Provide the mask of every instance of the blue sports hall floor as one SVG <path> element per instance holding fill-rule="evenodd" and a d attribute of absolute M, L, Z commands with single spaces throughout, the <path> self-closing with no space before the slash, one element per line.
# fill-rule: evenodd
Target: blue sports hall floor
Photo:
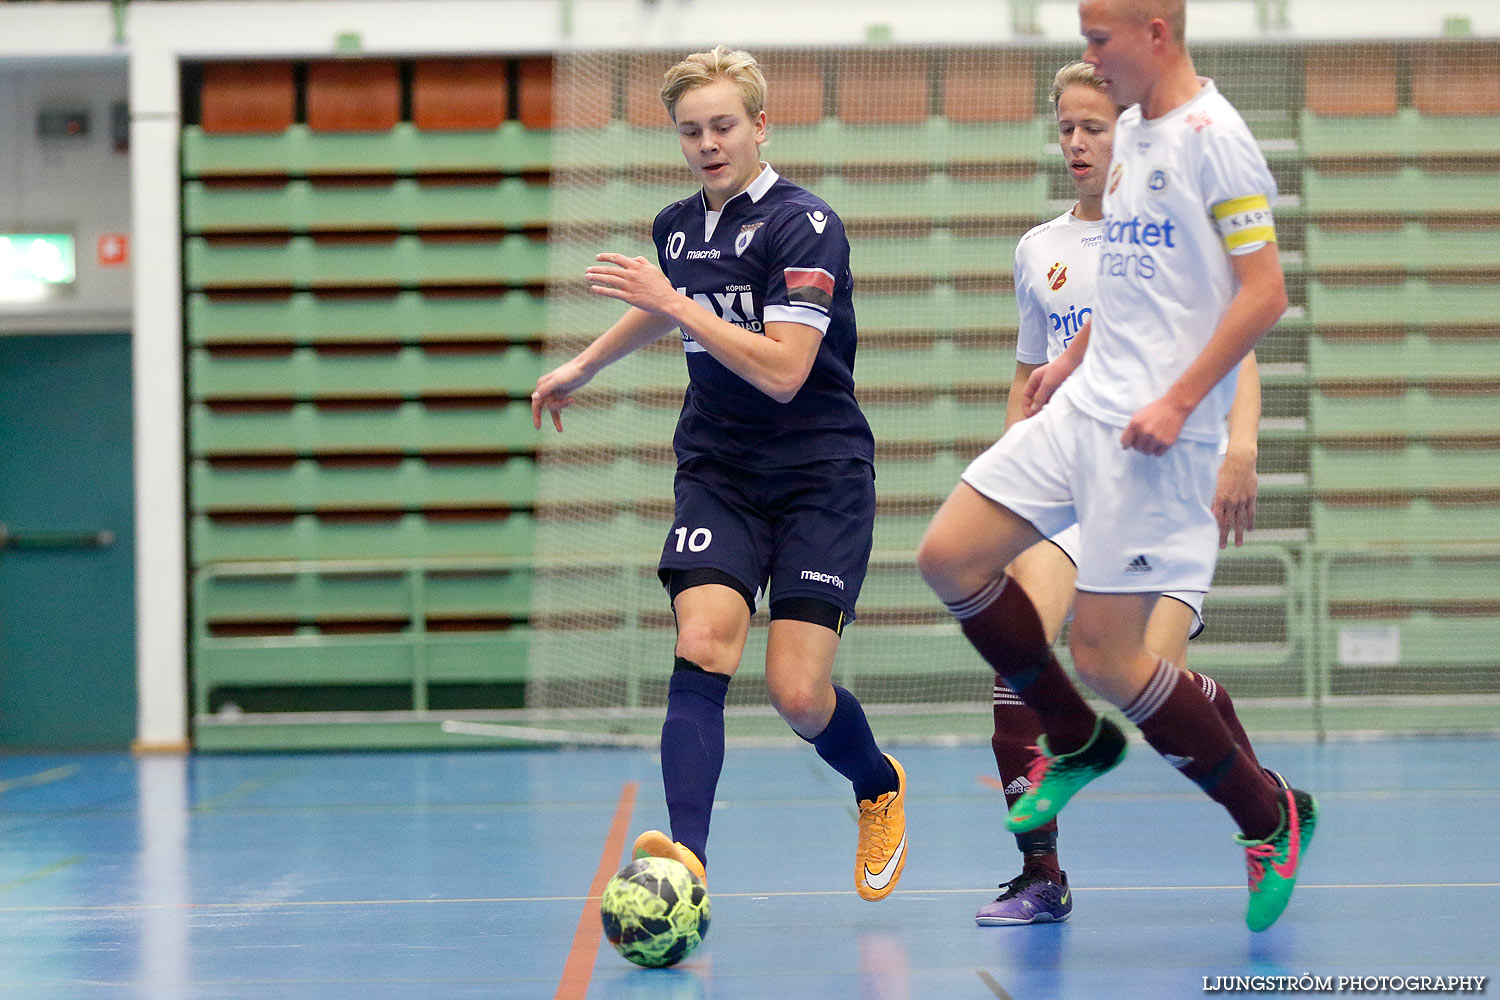
<path fill-rule="evenodd" d="M 1435 738 L 1263 744 L 1262 759 L 1318 795 L 1323 812 L 1296 896 L 1278 925 L 1258 936 L 1243 927 L 1243 864 L 1226 815 L 1142 745 L 1064 811 L 1062 851 L 1076 894 L 1072 920 L 1058 925 L 980 929 L 971 915 L 1017 867 L 987 747 L 898 749 L 909 776 L 909 861 L 898 892 L 876 905 L 853 894 L 853 802 L 846 786 L 806 747 L 729 750 L 709 848 L 713 926 L 703 947 L 675 970 L 637 970 L 602 941 L 590 889 L 619 865 L 625 835 L 666 823 L 656 758 L 648 751 L 613 749 L 131 758 L 121 755 L 0 757 L 0 996 L 42 1000 L 82 998 L 615 998 L 814 1000 L 821 998 L 1162 998 L 1212 995 L 1223 976 L 1341 977 L 1448 976 L 1500 976 L 1500 740 Z"/>

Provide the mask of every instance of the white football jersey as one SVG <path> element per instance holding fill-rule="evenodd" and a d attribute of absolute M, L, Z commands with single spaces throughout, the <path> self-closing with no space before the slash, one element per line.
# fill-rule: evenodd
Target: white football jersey
<path fill-rule="evenodd" d="M 1014 281 L 1019 312 L 1017 361 L 1027 364 L 1042 364 L 1058 358 L 1093 312 L 1099 252 L 1103 242 L 1103 221 L 1083 221 L 1070 212 L 1030 230 L 1019 243 L 1015 252 Z"/>
<path fill-rule="evenodd" d="M 1090 345 L 1080 369 L 1063 384 L 1079 409 L 1108 424 L 1124 428 L 1136 411 L 1160 398 L 1206 346 L 1238 288 L 1229 254 L 1249 252 L 1275 240 L 1270 208 L 1277 186 L 1244 120 L 1208 79 L 1202 88 L 1192 100 L 1155 120 L 1144 120 L 1138 105 L 1126 110 L 1119 119 L 1104 200 L 1104 223 Z M 1219 442 L 1236 388 L 1236 368 L 1210 392 L 1188 419 L 1180 435 L 1187 440 Z"/>

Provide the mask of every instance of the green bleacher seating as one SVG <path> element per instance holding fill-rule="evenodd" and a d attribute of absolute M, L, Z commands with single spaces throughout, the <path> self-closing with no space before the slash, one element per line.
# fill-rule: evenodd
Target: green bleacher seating
<path fill-rule="evenodd" d="M 283 298 L 214 299 L 200 292 L 187 296 L 187 329 L 190 343 L 197 345 L 228 345 L 250 343 L 294 343 L 393 342 L 412 343 L 432 341 L 481 340 L 529 341 L 540 338 L 546 330 L 545 305 L 542 296 L 520 289 L 460 297 L 424 295 L 416 290 L 354 298 L 321 297 L 309 292 L 295 292 Z"/>
<path fill-rule="evenodd" d="M 694 194 L 694 189 L 684 166 L 681 179 L 649 184 L 615 176 L 598 183 L 586 183 L 582 180 L 564 179 L 553 189 L 551 206 L 553 223 L 597 223 L 602 217 L 617 225 L 631 224 L 640 227 L 648 227 L 659 212 L 669 204 Z"/>
<path fill-rule="evenodd" d="M 1050 166 L 1054 155 L 1049 148 L 1054 125 L 1049 117 L 1023 122 L 956 122 L 935 116 L 922 124 L 857 125 L 831 119 L 812 125 L 772 125 L 765 157 L 782 172 L 794 175 L 799 167 L 837 168 L 842 166 L 871 164 L 883 166 L 942 167 L 957 163 L 993 164 L 997 161 L 1029 164 L 1040 159 Z"/>
<path fill-rule="evenodd" d="M 413 454 L 460 454 L 473 451 L 527 452 L 536 449 L 539 433 L 533 429 L 529 403 L 520 401 L 499 405 L 430 408 L 416 401 L 387 406 L 322 408 L 312 403 L 261 409 L 216 409 L 200 402 L 189 407 L 190 446 L 193 454 L 203 456 L 262 455 Z"/>
<path fill-rule="evenodd" d="M 851 269 L 859 282 L 890 278 L 927 278 L 994 277 L 998 271 L 1009 274 L 1009 267 L 997 267 L 997 262 L 1013 260 L 1017 239 L 1011 235 L 984 237 L 955 236 L 945 229 L 936 229 L 927 236 L 907 238 L 859 238 L 851 241 Z"/>
<path fill-rule="evenodd" d="M 1459 339 L 1444 339 L 1430 334 L 1412 333 L 1394 340 L 1387 337 L 1367 339 L 1312 337 L 1308 347 L 1309 367 L 1324 381 L 1440 380 L 1447 381 L 1493 378 L 1500 372 L 1500 337 L 1479 336 Z"/>
<path fill-rule="evenodd" d="M 424 132 L 409 122 L 399 122 L 387 133 L 315 134 L 306 125 L 294 124 L 281 133 L 248 135 L 207 134 L 197 126 L 184 126 L 182 137 L 184 176 L 194 178 L 210 177 L 355 175 L 404 176 L 451 173 L 515 173 L 550 170 L 554 162 L 552 133 L 528 129 L 519 122 L 509 120 L 490 132 Z"/>
<path fill-rule="evenodd" d="M 509 556 L 522 563 L 531 557 L 536 530 L 535 519 L 529 514 L 514 512 L 507 515 L 481 519 L 450 519 L 411 512 L 365 519 L 331 518 L 308 514 L 253 519 L 195 516 L 191 524 L 192 557 L 201 564 L 233 561 L 367 559 L 374 557 L 429 559 L 449 557 Z"/>
<path fill-rule="evenodd" d="M 1396 228 L 1371 230 L 1336 230 L 1314 225 L 1309 226 L 1306 237 L 1306 254 L 1310 268 L 1318 272 L 1368 270 L 1426 272 L 1435 270 L 1452 271 L 1500 268 L 1500 227 L 1441 229 L 1415 223 L 1407 223 Z"/>
<path fill-rule="evenodd" d="M 223 688 L 351 686 L 364 689 L 383 684 L 412 687 L 406 710 L 425 708 L 430 684 L 520 682 L 526 680 L 531 631 L 523 627 L 498 631 L 449 634 L 409 633 L 394 635 L 337 636 L 309 635 L 241 638 L 199 638 L 195 655 L 195 710 L 201 715 L 210 711 L 215 691 Z M 243 736 L 223 735 L 216 747 L 226 749 L 238 747 Z"/>
<path fill-rule="evenodd" d="M 1350 395 L 1313 392 L 1309 404 L 1310 429 L 1316 437 L 1434 438 L 1500 437 L 1500 390 L 1481 386 L 1479 391 L 1448 390 L 1393 385 L 1373 393 Z"/>
<path fill-rule="evenodd" d="M 413 63 L 410 121 L 372 132 L 331 131 L 352 109 L 297 104 L 291 63 L 215 71 L 201 126 L 183 128 L 184 214 L 196 710 L 209 711 L 218 690 L 249 686 L 405 687 L 418 710 L 434 685 L 528 681 L 576 655 L 576 624 L 604 588 L 630 610 L 590 625 L 634 648 L 670 649 L 672 621 L 653 569 L 669 524 L 672 434 L 687 373 L 675 335 L 606 371 L 564 414 L 565 434 L 533 430 L 525 397 L 538 375 L 598 328 L 582 300 L 543 295 L 540 286 L 577 288 L 599 248 L 656 259 L 645 229 L 660 209 L 695 190 L 658 99 L 661 53 L 619 58 L 595 78 L 558 75 L 552 58 Z M 1450 47 L 1339 43 L 1286 54 L 1305 79 L 1247 80 L 1264 54 L 1209 50 L 1204 58 L 1270 153 L 1284 193 L 1282 245 L 1296 310 L 1260 343 L 1264 389 L 1260 533 L 1220 559 L 1209 638 L 1193 655 L 1240 690 L 1291 697 L 1352 682 L 1333 654 L 1344 624 L 1391 624 L 1401 628 L 1403 664 L 1470 666 L 1496 630 L 1500 557 L 1447 560 L 1416 549 L 1500 542 L 1500 348 L 1493 277 L 1500 261 L 1500 122 L 1488 104 L 1447 98 L 1454 65 L 1476 77 L 1459 89 L 1490 95 L 1488 62 Z M 1043 87 L 1052 64 L 1027 49 L 768 54 L 773 83 L 768 161 L 828 201 L 850 225 L 860 334 L 856 387 L 878 441 L 876 556 L 836 670 L 842 683 L 897 674 L 944 643 L 982 702 L 989 676 L 914 570 L 911 554 L 971 455 L 999 435 L 1014 362 L 1015 300 L 1006 287 L 1016 238 L 1067 194 Z M 609 228 L 607 246 L 579 245 L 563 227 Z M 1352 557 L 1345 549 L 1401 547 L 1402 556 Z M 481 406 L 442 406 L 442 396 L 482 397 Z M 746 662 L 763 653 L 764 628 L 755 628 Z M 423 349 L 464 341 L 473 354 Z M 390 117 L 388 66 L 379 111 Z M 325 131 L 292 121 L 300 107 Z M 444 569 L 480 554 L 491 564 Z"/>
<path fill-rule="evenodd" d="M 1045 211 L 1048 187 L 1046 175 L 1040 172 L 1015 178 L 987 179 L 954 178 L 945 172 L 934 171 L 923 177 L 898 181 L 869 181 L 838 176 L 825 176 L 817 186 L 819 195 L 847 222 L 902 221 L 943 224 L 956 220 L 973 221 L 977 218 L 1035 219 Z"/>
<path fill-rule="evenodd" d="M 685 391 L 688 379 L 685 357 L 681 345 L 680 334 L 675 330 L 668 334 L 654 347 L 639 351 L 609 367 L 590 384 L 596 388 L 619 392 L 648 391 L 681 393 Z"/>
<path fill-rule="evenodd" d="M 1500 120 L 1487 116 L 1440 117 L 1423 115 L 1414 108 L 1400 108 L 1393 117 L 1367 116 L 1336 117 L 1320 116 L 1304 110 L 1301 114 L 1300 138 L 1304 154 L 1311 158 L 1400 157 L 1474 155 L 1500 155 Z"/>
<path fill-rule="evenodd" d="M 1500 209 L 1500 170 L 1450 172 L 1426 170 L 1412 165 L 1395 169 L 1367 172 L 1335 172 L 1310 170 L 1303 177 L 1303 207 L 1310 216 L 1335 215 L 1415 217 L 1440 214 L 1460 220 L 1475 216 L 1493 217 Z"/>
<path fill-rule="evenodd" d="M 889 344 L 883 340 L 873 340 L 860 348 L 855 365 L 856 391 L 862 395 L 865 390 L 899 387 L 922 387 L 943 388 L 966 384 L 993 384 L 1008 388 L 1015 370 L 1015 348 L 1009 338 L 994 337 L 995 343 L 981 348 L 941 338 L 909 345 Z"/>
<path fill-rule="evenodd" d="M 408 457 L 392 462 L 328 464 L 305 458 L 279 463 L 216 463 L 198 459 L 191 467 L 191 493 L 195 510 L 204 511 L 312 511 L 324 509 L 402 509 L 529 506 L 537 497 L 537 471 L 532 458 L 514 456 L 487 462 L 472 461 L 447 462 Z"/>
<path fill-rule="evenodd" d="M 960 475 L 967 464 L 967 459 L 950 448 L 934 452 L 930 457 L 900 460 L 876 458 L 877 497 L 883 499 L 908 498 L 916 500 L 928 499 L 932 501 L 932 512 L 935 513 L 939 503 L 958 484 Z"/>
<path fill-rule="evenodd" d="M 186 271 L 191 288 L 274 289 L 348 288 L 435 285 L 539 285 L 547 278 L 547 244 L 516 233 L 500 237 L 450 241 L 404 235 L 377 242 L 323 242 L 307 236 L 257 243 L 215 243 L 196 236 L 186 241 Z"/>
<path fill-rule="evenodd" d="M 923 580 L 914 563 L 904 562 L 894 563 L 877 563 L 868 570 L 860 595 L 858 609 L 862 616 L 872 616 L 893 611 L 918 611 L 930 613 L 935 623 L 945 624 L 949 616 L 941 602 Z M 937 506 L 936 500 L 932 509 L 935 514 Z"/>
<path fill-rule="evenodd" d="M 358 574 L 323 574 L 308 572 L 258 576 L 216 576 L 208 578 L 197 591 L 198 611 L 211 626 L 229 623 L 349 621 L 408 619 L 414 606 L 411 586 L 404 573 L 387 571 Z"/>
<path fill-rule="evenodd" d="M 1352 608 L 1363 606 L 1393 606 L 1460 610 L 1465 606 L 1495 606 L 1500 600 L 1500 554 L 1493 552 L 1466 553 L 1461 551 L 1446 554 L 1430 552 L 1345 554 L 1329 561 L 1325 598 L 1331 605 Z"/>
<path fill-rule="evenodd" d="M 1454 490 L 1488 491 L 1500 494 L 1500 443 L 1486 447 L 1442 448 L 1414 441 L 1403 446 L 1375 451 L 1362 448 L 1342 448 L 1313 444 L 1310 459 L 1312 480 L 1317 490 L 1376 494 L 1386 491 L 1420 492 Z"/>
<path fill-rule="evenodd" d="M 549 248 L 549 252 L 545 255 L 545 277 L 549 282 L 565 284 L 572 283 L 581 288 L 585 286 L 585 273 L 587 268 L 598 263 L 595 256 L 601 252 L 618 253 L 628 257 L 642 257 L 654 265 L 658 262 L 655 246 L 647 240 L 640 241 L 617 235 L 600 245 L 583 246 L 572 244 Z"/>
<path fill-rule="evenodd" d="M 1441 284 L 1410 278 L 1400 283 L 1370 282 L 1332 284 L 1316 280 L 1308 282 L 1307 307 L 1309 316 L 1316 325 L 1342 328 L 1395 326 L 1438 329 L 1448 326 L 1492 326 L 1495 318 L 1495 297 L 1493 288 L 1487 283 Z"/>
<path fill-rule="evenodd" d="M 607 448 L 654 447 L 670 444 L 680 409 L 680 399 L 656 405 L 627 399 L 607 403 L 585 395 L 563 412 L 564 433 L 556 434 L 546 416 L 542 432 L 533 432 L 535 447 L 545 452 L 603 447 Z M 685 388 L 685 376 L 679 384 Z M 530 415 L 528 407 L 527 418 L 529 428 Z"/>
<path fill-rule="evenodd" d="M 1014 329 L 1016 313 L 1015 299 L 1010 295 L 989 290 L 969 292 L 943 283 L 923 292 L 905 293 L 874 291 L 860 294 L 855 305 L 861 336 L 890 335 L 898 338 L 913 333 L 967 331 L 993 331 L 999 329 Z"/>
<path fill-rule="evenodd" d="M 936 396 L 929 401 L 889 404 L 865 401 L 863 408 L 877 441 L 892 444 L 911 442 L 949 442 L 957 440 L 998 438 L 1004 422 L 1005 400 L 1003 395 L 997 393 L 994 399 L 984 402 L 960 401 L 949 395 Z"/>
<path fill-rule="evenodd" d="M 1457 551 L 1331 552 L 1320 563 L 1318 620 L 1323 663 L 1319 664 L 1334 692 L 1363 694 L 1373 674 L 1383 694 L 1428 693 L 1436 688 L 1457 694 L 1475 692 L 1473 671 L 1485 678 L 1496 664 L 1494 636 L 1500 633 L 1500 588 L 1500 551 L 1492 545 L 1480 548 L 1469 542 Z M 1384 629 L 1393 640 L 1394 661 L 1374 664 L 1342 663 L 1339 658 L 1341 634 L 1347 629 L 1377 629 Z"/>
<path fill-rule="evenodd" d="M 1321 546 L 1336 548 L 1358 548 L 1395 545 L 1412 547 L 1460 543 L 1476 544 L 1500 542 L 1500 501 L 1491 494 L 1449 501 L 1416 496 L 1383 503 L 1373 498 L 1363 503 L 1331 503 L 1321 500 L 1314 503 L 1312 514 L 1313 539 Z"/>
<path fill-rule="evenodd" d="M 565 504 L 594 499 L 629 505 L 644 500 L 658 501 L 671 499 L 675 466 L 664 462 L 645 462 L 628 455 L 590 463 L 559 463 L 554 467 L 549 467 L 539 481 L 537 499 L 540 504 Z"/>
<path fill-rule="evenodd" d="M 550 217 L 550 192 L 545 185 L 528 183 L 519 177 L 457 183 L 421 183 L 411 178 L 392 178 L 381 184 L 327 184 L 294 179 L 278 185 L 230 186 L 192 181 L 184 183 L 184 230 L 191 233 L 398 230 L 516 229 L 546 225 Z"/>
<path fill-rule="evenodd" d="M 917 515 L 902 515 L 880 514 L 875 520 L 873 549 L 877 556 L 910 555 L 914 554 L 933 516 L 929 513 Z"/>
<path fill-rule="evenodd" d="M 601 498 L 590 495 L 570 498 L 573 502 L 599 500 L 599 509 L 590 514 L 559 513 L 543 508 L 538 510 L 534 548 L 537 564 L 556 569 L 601 565 L 607 568 L 619 565 L 639 564 L 654 567 L 660 555 L 670 522 L 668 511 L 641 511 L 625 509 L 612 498 Z"/>
<path fill-rule="evenodd" d="M 207 712 L 211 691 L 227 684 L 235 687 L 282 686 L 407 684 L 415 678 L 415 654 L 411 638 L 363 637 L 332 638 L 313 635 L 247 640 L 201 640 L 195 670 L 198 680 L 198 712 Z"/>
<path fill-rule="evenodd" d="M 192 352 L 190 374 L 194 395 L 201 399 L 287 399 L 377 398 L 406 399 L 447 396 L 528 395 L 542 372 L 541 356 L 525 347 L 515 346 L 438 353 L 411 345 L 389 350 L 332 353 L 308 347 L 295 348 L 282 355 L 268 356 L 198 349 Z"/>

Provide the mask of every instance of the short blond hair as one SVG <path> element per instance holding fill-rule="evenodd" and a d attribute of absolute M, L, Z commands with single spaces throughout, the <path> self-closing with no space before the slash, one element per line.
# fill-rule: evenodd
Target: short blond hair
<path fill-rule="evenodd" d="M 670 117 L 675 122 L 675 109 L 680 98 L 690 90 L 710 84 L 720 79 L 728 80 L 737 87 L 748 115 L 753 119 L 763 111 L 766 103 L 767 84 L 756 60 L 747 52 L 719 45 L 711 50 L 690 54 L 666 72 L 660 96 Z"/>
<path fill-rule="evenodd" d="M 1055 74 L 1050 93 L 1050 101 L 1056 116 L 1060 99 L 1066 89 L 1073 86 L 1087 86 L 1104 93 L 1106 89 L 1105 81 L 1098 76 L 1094 66 L 1083 61 L 1075 61 L 1060 68 Z"/>
<path fill-rule="evenodd" d="M 1186 14 L 1186 0 L 1126 0 L 1125 5 L 1136 19 L 1143 22 L 1158 18 L 1162 19 L 1168 26 L 1173 39 L 1178 46 L 1185 46 Z"/>

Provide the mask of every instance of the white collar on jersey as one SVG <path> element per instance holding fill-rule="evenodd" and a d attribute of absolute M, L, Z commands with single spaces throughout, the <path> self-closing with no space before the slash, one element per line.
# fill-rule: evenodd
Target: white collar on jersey
<path fill-rule="evenodd" d="M 1176 121 L 1186 116 L 1210 95 L 1218 93 L 1214 78 L 1199 76 L 1200 89 L 1187 101 L 1154 119 L 1147 119 L 1140 105 L 1131 106 L 1138 113 L 1143 125 L 1148 128 L 1154 128 L 1165 122 Z"/>
<path fill-rule="evenodd" d="M 708 209 L 706 200 L 703 201 L 705 212 L 705 228 L 704 243 L 710 241 L 724 209 L 737 198 L 748 195 L 752 203 L 758 203 L 770 188 L 779 180 L 779 176 L 767 161 L 761 161 L 761 171 L 746 189 L 726 200 L 725 205 L 718 211 Z M 700 188 L 700 200 L 703 193 Z"/>

